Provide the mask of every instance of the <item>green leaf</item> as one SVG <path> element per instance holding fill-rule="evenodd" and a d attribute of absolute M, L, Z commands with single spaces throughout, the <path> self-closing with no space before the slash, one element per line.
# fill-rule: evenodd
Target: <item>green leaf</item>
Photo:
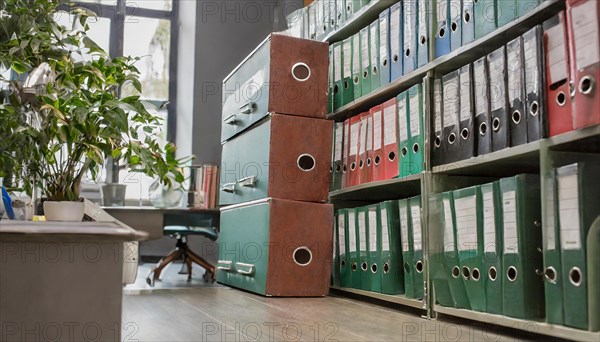
<path fill-rule="evenodd" d="M 17 61 L 13 61 L 11 65 L 11 68 L 16 72 L 19 74 L 22 74 L 27 72 L 27 68 L 25 64 L 22 63 Z"/>

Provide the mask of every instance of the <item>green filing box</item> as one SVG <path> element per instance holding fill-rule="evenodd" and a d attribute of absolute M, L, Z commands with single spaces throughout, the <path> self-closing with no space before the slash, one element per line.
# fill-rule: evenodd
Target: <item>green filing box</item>
<path fill-rule="evenodd" d="M 357 211 L 355 207 L 351 209 L 347 209 L 347 230 L 346 230 L 348 237 L 348 251 L 349 257 L 348 257 L 350 268 L 350 282 L 348 287 L 359 289 L 361 288 L 361 278 L 359 262 L 358 236 L 357 219 Z"/>
<path fill-rule="evenodd" d="M 502 267 L 501 259 L 502 247 L 502 232 L 501 203 L 499 185 L 498 181 L 492 183 L 484 184 L 479 187 L 482 205 L 483 225 L 483 263 L 482 276 L 485 280 L 486 306 L 486 312 L 496 314 L 502 314 L 502 286 L 503 278 L 501 273 Z"/>
<path fill-rule="evenodd" d="M 334 93 L 334 88 L 335 84 L 334 77 L 334 46 L 330 44 L 329 49 L 329 59 L 328 82 L 328 96 L 327 109 L 327 113 L 333 112 L 334 108 L 334 99 L 333 101 Z"/>
<path fill-rule="evenodd" d="M 409 200 L 407 199 L 402 199 L 398 201 L 400 226 L 401 236 L 403 269 L 404 275 L 404 285 L 406 298 L 416 298 L 416 295 L 414 285 L 413 263 L 414 259 L 413 238 L 410 229 L 411 222 Z"/>
<path fill-rule="evenodd" d="M 352 36 L 352 78 L 354 94 L 353 98 L 356 100 L 362 96 L 362 72 L 361 55 L 360 36 L 358 32 Z"/>
<path fill-rule="evenodd" d="M 349 103 L 354 100 L 354 84 L 352 80 L 352 57 L 353 59 L 352 50 L 352 43 L 353 41 L 351 36 L 342 42 L 342 59 L 343 63 L 342 74 L 342 104 L 344 105 Z"/>
<path fill-rule="evenodd" d="M 335 216 L 335 220 L 336 224 L 334 224 L 333 241 L 333 257 L 332 261 L 333 261 L 331 269 L 332 269 L 332 279 L 331 285 L 338 287 L 341 285 L 341 270 L 340 265 L 341 255 L 346 253 L 341 253 L 341 249 L 344 248 L 344 243 L 340 244 L 339 236 L 339 226 L 337 223 L 339 220 L 339 210 Z"/>
<path fill-rule="evenodd" d="M 518 6 L 517 2 L 520 0 L 496 0 L 496 9 L 497 27 L 501 27 L 511 22 L 517 18 Z"/>
<path fill-rule="evenodd" d="M 474 23 L 475 39 L 478 39 L 492 32 L 496 29 L 496 0 L 478 0 L 474 2 Z"/>
<path fill-rule="evenodd" d="M 342 42 L 337 42 L 333 44 L 333 54 L 334 58 L 333 62 L 334 68 L 334 74 L 333 97 L 333 106 L 334 110 L 339 108 L 343 106 L 343 65 Z"/>
<path fill-rule="evenodd" d="M 416 84 L 408 90 L 408 103 L 409 141 L 408 145 L 410 157 L 410 167 L 408 173 L 411 174 L 420 174 L 423 170 L 423 155 L 424 145 L 423 122 L 424 98 L 422 88 L 422 84 Z"/>
<path fill-rule="evenodd" d="M 412 154 L 410 148 L 409 133 L 410 129 L 409 105 L 408 92 L 406 91 L 398 95 L 397 99 L 398 115 L 398 129 L 399 135 L 398 139 L 399 159 L 399 173 L 400 177 L 405 177 L 411 174 L 411 158 Z"/>
<path fill-rule="evenodd" d="M 359 31 L 361 66 L 361 91 L 363 96 L 371 92 L 371 70 L 370 47 L 370 31 L 369 27 L 365 27 Z"/>
<path fill-rule="evenodd" d="M 340 265 L 340 287 L 351 287 L 351 274 L 349 258 L 349 245 L 348 238 L 349 240 L 348 227 L 348 209 L 339 209 L 337 218 L 338 236 L 339 249 L 340 253 L 339 255 Z"/>
<path fill-rule="evenodd" d="M 369 268 L 369 242 L 368 237 L 369 233 L 368 226 L 368 211 L 367 207 L 360 207 L 356 209 L 356 223 L 358 234 L 357 244 L 359 253 L 358 257 L 360 280 L 360 289 L 369 291 L 371 287 L 371 278 Z"/>
<path fill-rule="evenodd" d="M 398 214 L 398 201 L 386 201 L 379 204 L 381 222 L 380 229 L 381 227 L 382 254 L 381 258 L 382 262 L 382 270 L 381 274 L 382 280 L 382 293 L 392 295 L 404 293 L 404 276 L 402 262 L 402 253 L 400 235 L 400 224 Z"/>
<path fill-rule="evenodd" d="M 380 42 L 379 21 L 377 20 L 371 23 L 369 28 L 370 30 L 370 70 L 371 78 L 370 76 L 371 92 L 380 87 L 380 72 L 379 68 L 380 48 Z"/>
<path fill-rule="evenodd" d="M 379 207 L 378 203 L 373 205 L 370 205 L 366 208 L 367 212 L 368 239 L 369 241 L 369 268 L 368 273 L 370 277 L 370 291 L 378 293 L 381 293 L 382 289 L 381 268 L 381 223 L 379 215 Z"/>
<path fill-rule="evenodd" d="M 434 293 L 436 302 L 441 305 L 447 307 L 455 307 L 449 285 L 449 279 L 451 268 L 447 264 L 454 256 L 454 238 L 452 230 L 448 231 L 445 226 L 445 219 L 443 207 L 442 193 L 429 195 L 429 220 L 434 224 L 429 226 L 439 232 L 436 236 L 442 236 L 442 244 L 439 246 L 435 246 L 435 252 L 430 256 L 429 261 L 430 278 Z"/>
<path fill-rule="evenodd" d="M 410 216 L 411 220 L 409 226 L 409 230 L 413 239 L 413 262 L 411 266 L 411 272 L 413 273 L 414 291 L 415 298 L 422 299 L 424 296 L 424 273 L 425 267 L 423 257 L 423 247 L 421 217 L 421 196 L 411 197 L 409 201 L 410 209 Z"/>

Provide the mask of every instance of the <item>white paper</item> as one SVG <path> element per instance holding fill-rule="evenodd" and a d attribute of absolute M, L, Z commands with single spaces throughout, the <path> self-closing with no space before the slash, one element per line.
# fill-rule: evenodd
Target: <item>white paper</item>
<path fill-rule="evenodd" d="M 378 150 L 382 148 L 382 111 L 377 111 L 373 113 L 373 148 L 374 150 Z"/>
<path fill-rule="evenodd" d="M 453 78 L 446 81 L 443 85 L 444 99 L 443 97 L 444 110 L 443 117 L 444 127 L 456 126 L 458 118 L 457 108 L 459 103 L 458 92 L 458 78 Z"/>
<path fill-rule="evenodd" d="M 469 73 L 469 68 L 461 68 L 460 75 L 460 120 L 465 121 L 471 119 L 471 79 Z"/>
<path fill-rule="evenodd" d="M 410 109 L 410 128 L 411 138 L 415 137 L 420 135 L 421 131 L 420 122 L 420 113 L 419 108 L 420 104 L 419 97 L 419 93 L 410 96 L 409 111 Z"/>
<path fill-rule="evenodd" d="M 571 174 L 563 175 L 557 175 L 559 204 L 559 219 L 561 246 L 562 250 L 576 250 L 582 248 L 582 243 L 580 235 L 579 200 L 578 176 L 575 172 Z"/>
<path fill-rule="evenodd" d="M 374 66 L 378 66 L 379 62 L 379 58 L 378 54 L 379 50 L 379 46 L 375 43 L 377 43 L 378 35 L 378 25 L 371 25 L 370 28 L 370 34 L 371 40 L 370 45 L 371 57 L 370 55 L 371 61 L 371 70 L 372 70 Z"/>
<path fill-rule="evenodd" d="M 402 142 L 406 142 L 408 139 L 408 133 L 407 112 L 406 101 L 405 96 L 402 96 L 398 101 L 399 128 L 399 141 Z"/>
<path fill-rule="evenodd" d="M 450 200 L 447 198 L 443 198 L 444 220 L 444 238 L 443 236 L 444 250 L 446 252 L 453 252 L 455 248 L 454 231 L 454 227 L 452 217 L 452 210 Z"/>
<path fill-rule="evenodd" d="M 537 37 L 535 35 L 523 40 L 524 55 L 525 85 L 527 94 L 539 94 L 539 74 L 541 71 L 537 69 L 541 66 L 538 63 L 538 51 L 537 46 L 539 43 Z"/>
<path fill-rule="evenodd" d="M 347 161 L 349 149 L 350 135 L 350 126 L 349 122 L 344 122 L 344 140 L 343 138 L 344 144 L 343 155 L 342 157 L 345 164 Z"/>
<path fill-rule="evenodd" d="M 477 250 L 477 234 L 476 198 L 475 195 L 471 196 L 460 198 L 455 198 L 455 207 L 457 231 L 458 251 L 472 250 Z"/>
<path fill-rule="evenodd" d="M 372 208 L 368 210 L 369 234 L 369 241 L 370 249 L 368 249 L 372 252 L 378 251 L 377 244 L 377 213 L 376 208 Z"/>
<path fill-rule="evenodd" d="M 396 109 L 394 105 L 388 106 L 383 108 L 384 120 L 383 128 L 384 130 L 384 145 L 388 145 L 396 143 L 397 137 L 396 112 Z"/>
<path fill-rule="evenodd" d="M 360 75 L 357 77 L 361 78 L 362 76 L 360 61 L 360 42 L 359 35 L 357 34 L 353 36 L 353 50 L 352 57 L 353 55 L 352 61 L 353 75 Z"/>
<path fill-rule="evenodd" d="M 390 55 L 391 57 L 390 64 L 393 60 L 394 55 L 401 57 L 400 52 L 400 13 L 399 13 L 400 9 L 399 7 L 394 9 L 391 13 L 390 26 Z"/>
<path fill-rule="evenodd" d="M 345 215 L 338 215 L 338 235 L 339 251 L 340 255 L 345 253 Z"/>
<path fill-rule="evenodd" d="M 357 122 L 356 122 L 351 125 L 350 142 L 350 151 L 349 156 L 353 156 L 357 155 L 358 149 L 359 135 L 360 121 L 359 121 Z"/>
<path fill-rule="evenodd" d="M 438 78 L 434 82 L 434 114 L 433 112 L 434 118 L 434 132 L 442 132 L 442 101 L 441 86 L 441 82 Z"/>
<path fill-rule="evenodd" d="M 356 252 L 357 248 L 356 239 L 356 228 L 355 215 L 354 211 L 349 211 L 348 214 L 348 228 L 349 236 L 348 234 L 349 246 L 349 253 L 351 253 Z"/>
<path fill-rule="evenodd" d="M 485 73 L 485 63 L 474 63 L 474 70 L 475 94 L 474 98 L 476 109 L 476 115 L 484 114 L 488 113 L 485 106 L 488 102 L 487 85 L 487 79 Z"/>
<path fill-rule="evenodd" d="M 413 241 L 414 251 L 418 251 L 422 250 L 422 239 L 421 224 L 420 205 L 416 204 L 411 206 L 411 214 L 413 233 Z"/>
<path fill-rule="evenodd" d="M 561 21 L 561 23 L 548 29 L 545 35 L 547 43 L 546 49 L 549 72 L 549 80 L 548 84 L 553 84 L 568 78 L 567 69 L 567 52 L 564 34 L 564 25 Z"/>
<path fill-rule="evenodd" d="M 337 44 L 334 48 L 334 82 L 336 82 L 341 81 L 342 65 L 341 45 Z"/>
<path fill-rule="evenodd" d="M 361 56 L 362 70 L 368 70 L 369 68 L 370 61 L 369 56 L 369 33 L 368 28 L 360 31 L 361 54 Z"/>
<path fill-rule="evenodd" d="M 359 247 L 361 252 L 366 252 L 367 250 L 367 241 L 366 222 L 367 224 L 366 217 L 366 213 L 365 211 L 361 211 L 360 213 L 359 211 L 359 223 L 358 221 L 359 227 Z"/>
<path fill-rule="evenodd" d="M 545 228 L 546 243 L 545 250 L 556 250 L 555 221 L 555 208 L 554 206 L 556 198 L 555 189 L 554 179 L 549 179 L 546 183 L 546 189 L 547 195 L 545 199 L 546 203 L 546 215 L 545 220 L 543 225 Z"/>
<path fill-rule="evenodd" d="M 571 9 L 572 21 L 572 29 L 574 36 L 574 42 L 576 58 L 576 65 L 578 70 L 582 70 L 588 67 L 600 62 L 600 39 L 598 29 L 598 17 L 597 0 L 591 0 L 582 2 Z"/>
<path fill-rule="evenodd" d="M 484 248 L 485 251 L 496 251 L 496 233 L 494 199 L 494 195 L 493 191 L 488 191 L 483 193 L 483 228 L 484 234 L 483 238 Z"/>
<path fill-rule="evenodd" d="M 366 116 L 365 118 L 361 118 L 360 123 L 361 121 L 360 128 L 360 141 L 359 154 L 364 154 L 366 150 L 367 144 L 367 137 L 368 122 Z"/>
<path fill-rule="evenodd" d="M 511 102 L 516 99 L 522 99 L 522 89 L 523 89 L 522 85 L 521 72 L 523 71 L 523 67 L 521 61 L 520 44 L 515 44 L 507 46 L 507 57 L 508 81 L 509 101 Z"/>
<path fill-rule="evenodd" d="M 408 225 L 408 211 L 406 206 L 401 206 L 399 210 L 400 216 L 401 236 L 402 248 L 403 252 L 408 252 L 409 250 L 409 246 Z"/>
<path fill-rule="evenodd" d="M 390 241 L 388 227 L 388 221 L 387 210 L 386 208 L 382 208 L 380 212 L 381 218 L 382 241 L 382 250 L 383 252 L 390 251 Z"/>
<path fill-rule="evenodd" d="M 334 161 L 340 161 L 342 158 L 343 136 L 343 123 L 340 122 L 335 124 L 335 140 Z"/>
<path fill-rule="evenodd" d="M 518 253 L 518 245 L 517 222 L 516 191 L 509 191 L 504 193 L 502 197 L 503 207 L 503 217 L 504 229 L 503 233 L 504 237 L 504 253 Z"/>
<path fill-rule="evenodd" d="M 343 54 L 344 64 L 343 77 L 346 78 L 351 78 L 352 70 L 351 72 L 352 64 L 352 46 L 351 42 L 352 42 L 351 38 L 349 38 L 343 41 Z"/>
<path fill-rule="evenodd" d="M 380 25 L 379 29 L 380 49 L 380 64 L 383 68 L 384 59 L 388 58 L 388 31 L 387 33 L 388 27 L 388 18 L 386 17 L 382 17 L 379 21 L 379 25 Z M 388 63 L 387 65 L 389 69 L 389 64 L 390 62 L 388 59 Z"/>

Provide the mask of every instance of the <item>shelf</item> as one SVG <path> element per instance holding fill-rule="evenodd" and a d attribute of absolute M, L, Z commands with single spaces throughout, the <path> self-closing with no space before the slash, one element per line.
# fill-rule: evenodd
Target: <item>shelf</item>
<path fill-rule="evenodd" d="M 589 152 L 600 153 L 600 125 L 593 126 L 565 133 L 546 139 L 545 140 L 544 144 L 553 150 L 577 152 Z"/>
<path fill-rule="evenodd" d="M 330 202 L 335 202 L 341 200 L 379 201 L 415 196 L 420 194 L 421 184 L 421 174 L 417 174 L 401 178 L 367 183 L 334 191 L 329 193 Z"/>
<path fill-rule="evenodd" d="M 407 298 L 402 295 L 390 295 L 357 289 L 351 288 L 347 288 L 332 286 L 329 288 L 339 291 L 358 295 L 376 299 L 392 303 L 400 304 L 406 306 L 414 308 L 419 309 L 425 310 L 425 303 L 421 300 Z"/>
<path fill-rule="evenodd" d="M 600 333 L 596 333 L 562 326 L 549 324 L 542 321 L 535 321 L 519 319 L 498 315 L 462 309 L 451 308 L 435 305 L 433 311 L 447 315 L 507 327 L 515 329 L 527 331 L 531 333 L 541 334 L 570 340 L 583 341 L 596 341 L 600 340 Z"/>
<path fill-rule="evenodd" d="M 434 166 L 432 170 L 434 174 L 481 176 L 508 176 L 520 173 L 539 173 L 540 159 L 540 141 L 535 141 L 530 143 L 513 147 L 464 160 L 438 166 Z"/>
<path fill-rule="evenodd" d="M 392 5 L 401 0 L 371 0 L 368 4 L 355 13 L 347 20 L 343 24 L 343 26 L 334 31 L 331 32 L 324 37 L 321 41 L 332 43 L 345 39 L 358 32 L 363 28 L 370 24 L 375 20 L 379 18 L 379 14 L 386 9 L 392 6 Z"/>
<path fill-rule="evenodd" d="M 457 69 L 482 57 L 504 45 L 509 41 L 519 36 L 537 24 L 541 24 L 545 20 L 550 18 L 561 10 L 565 8 L 564 0 L 545 0 L 535 10 L 527 14 L 479 39 L 461 47 L 447 55 L 442 56 L 383 87 L 377 89 L 372 92 L 353 101 L 329 114 L 328 119 L 341 121 L 361 111 L 367 110 L 376 105 L 386 101 L 414 85 L 421 82 L 428 72 L 433 71 L 436 75 L 440 76 Z"/>

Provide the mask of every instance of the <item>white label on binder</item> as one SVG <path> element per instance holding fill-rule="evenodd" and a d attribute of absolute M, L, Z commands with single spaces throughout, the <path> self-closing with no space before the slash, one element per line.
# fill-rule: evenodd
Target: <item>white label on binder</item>
<path fill-rule="evenodd" d="M 394 55 L 398 56 L 399 60 L 402 56 L 400 53 L 400 7 L 394 9 L 391 13 L 390 26 L 390 52 L 391 58 L 390 62 L 392 62 Z"/>
<path fill-rule="evenodd" d="M 378 150 L 382 148 L 382 111 L 375 111 L 373 114 L 373 148 L 374 150 Z"/>
<path fill-rule="evenodd" d="M 410 128 L 411 138 L 415 137 L 420 135 L 420 113 L 419 108 L 420 104 L 418 91 L 416 94 L 410 96 L 409 110 L 410 112 Z"/>
<path fill-rule="evenodd" d="M 377 247 L 377 213 L 376 208 L 372 208 L 368 210 L 369 234 L 369 238 L 370 252 L 374 252 L 378 250 Z"/>
<path fill-rule="evenodd" d="M 475 84 L 474 86 L 475 90 L 475 94 L 474 98 L 476 109 L 476 115 L 484 114 L 487 112 L 485 106 L 488 100 L 487 87 L 487 79 L 485 73 L 485 62 L 483 62 L 474 64 L 474 80 Z"/>
<path fill-rule="evenodd" d="M 370 44 L 371 58 L 371 66 L 377 66 L 379 62 L 379 58 L 378 54 L 379 50 L 379 46 L 377 44 L 377 38 L 379 37 L 378 32 L 378 23 L 376 23 L 370 26 L 370 34 L 371 40 Z"/>
<path fill-rule="evenodd" d="M 434 128 L 435 132 L 442 132 L 442 101 L 441 86 L 441 82 L 439 79 L 434 81 L 434 114 L 433 112 L 434 118 Z"/>
<path fill-rule="evenodd" d="M 454 234 L 454 227 L 452 217 L 452 210 L 450 200 L 447 198 L 443 198 L 444 222 L 444 236 L 443 240 L 444 246 L 444 252 L 453 252 L 455 248 L 454 243 L 455 245 Z"/>
<path fill-rule="evenodd" d="M 465 121 L 471 119 L 471 79 L 469 73 L 469 67 L 464 67 L 466 68 L 461 68 L 460 75 L 460 120 Z"/>
<path fill-rule="evenodd" d="M 399 139 L 401 143 L 408 141 L 408 133 L 407 110 L 405 94 L 402 94 L 402 97 L 398 101 L 399 128 Z"/>
<path fill-rule="evenodd" d="M 461 1 L 459 0 L 450 0 L 450 17 L 452 21 L 459 20 L 460 20 L 462 6 L 461 8 Z"/>
<path fill-rule="evenodd" d="M 402 248 L 403 252 L 408 252 L 409 250 L 409 246 L 408 225 L 408 214 L 407 207 L 405 206 L 401 206 L 399 210 L 400 216 L 401 236 Z"/>
<path fill-rule="evenodd" d="M 458 92 L 458 78 L 455 77 L 444 83 L 443 88 L 444 96 L 443 100 L 444 108 L 444 114 L 443 118 L 445 127 L 453 126 L 457 126 L 457 115 L 458 117 L 457 108 L 459 103 Z"/>
<path fill-rule="evenodd" d="M 521 73 L 523 68 L 521 62 L 520 43 L 515 43 L 507 46 L 507 59 L 508 79 L 509 101 L 522 98 L 522 86 Z"/>
<path fill-rule="evenodd" d="M 345 160 L 347 159 L 348 155 L 350 139 L 350 132 L 349 134 L 350 129 L 350 125 L 348 121 L 344 122 L 344 140 L 343 138 L 344 145 L 343 154 L 342 158 Z"/>
<path fill-rule="evenodd" d="M 380 50 L 380 64 L 383 66 L 384 59 L 388 58 L 387 67 L 389 67 L 389 63 L 391 62 L 388 57 L 388 31 L 387 33 L 388 27 L 388 17 L 382 17 L 379 21 L 379 36 L 380 42 L 379 40 Z"/>
<path fill-rule="evenodd" d="M 351 253 L 356 252 L 357 248 L 356 239 L 356 227 L 355 214 L 353 211 L 349 211 L 348 214 L 348 227 L 349 253 Z"/>
<path fill-rule="evenodd" d="M 494 193 L 492 189 L 492 191 L 483 192 L 483 227 L 484 235 L 483 239 L 484 245 L 484 252 L 496 252 L 496 232 L 494 200 Z"/>
<path fill-rule="evenodd" d="M 455 198 L 455 208 L 456 218 L 458 251 L 473 250 L 477 249 L 477 232 L 476 199 L 475 195 L 461 198 Z"/>
<path fill-rule="evenodd" d="M 361 61 L 363 70 L 369 68 L 370 61 L 369 58 L 369 33 L 368 28 L 360 31 L 361 49 Z"/>
<path fill-rule="evenodd" d="M 335 144 L 334 157 L 334 161 L 338 161 L 342 159 L 343 134 L 343 123 L 336 123 L 335 126 Z"/>
<path fill-rule="evenodd" d="M 364 154 L 366 150 L 367 144 L 367 137 L 368 122 L 366 116 L 365 118 L 361 118 L 360 131 L 360 143 L 359 154 Z"/>
<path fill-rule="evenodd" d="M 361 67 L 360 62 L 360 42 L 359 35 L 357 34 L 352 37 L 353 41 L 353 51 L 352 55 L 353 75 L 358 75 L 359 79 L 362 77 Z"/>
<path fill-rule="evenodd" d="M 533 94 L 538 94 L 539 90 L 539 69 L 540 65 L 538 65 L 538 40 L 536 35 L 527 38 L 523 40 L 524 56 L 525 82 L 525 86 L 528 94 L 535 93 Z"/>
<path fill-rule="evenodd" d="M 366 217 L 366 213 L 367 212 L 363 211 L 359 213 L 359 223 L 358 221 L 359 227 L 359 247 L 361 252 L 365 251 L 366 253 L 367 249 L 367 240 L 366 223 L 367 225 Z"/>
<path fill-rule="evenodd" d="M 504 226 L 504 253 L 518 253 L 517 213 L 516 192 L 514 191 L 509 191 L 504 193 L 502 197 Z"/>
<path fill-rule="evenodd" d="M 388 106 L 383 108 L 384 120 L 384 145 L 388 145 L 396 143 L 397 138 L 396 113 L 394 104 L 393 106 Z"/>
<path fill-rule="evenodd" d="M 428 13 L 426 9 L 426 1 L 419 1 L 418 3 L 419 7 L 418 12 L 419 19 L 418 20 L 419 25 L 418 30 L 420 36 L 424 36 L 428 38 L 427 31 L 427 27 L 428 23 L 427 19 L 428 17 Z"/>
<path fill-rule="evenodd" d="M 579 202 L 578 183 L 578 175 L 575 173 L 572 174 L 564 175 L 558 175 L 557 178 L 558 182 L 559 210 L 559 219 L 561 246 L 563 250 L 574 250 L 581 249 L 582 245 L 580 234 Z"/>
<path fill-rule="evenodd" d="M 349 155 L 351 156 L 355 156 L 357 154 L 358 150 L 359 135 L 360 121 L 356 122 L 351 125 L 350 142 L 350 151 Z"/>
<path fill-rule="evenodd" d="M 367 151 L 372 151 L 373 149 L 373 120 L 372 116 L 368 116 L 367 118 L 366 141 Z"/>
<path fill-rule="evenodd" d="M 380 211 L 381 219 L 382 242 L 382 252 L 390 251 L 390 241 L 388 227 L 388 222 L 387 209 L 383 207 Z"/>
<path fill-rule="evenodd" d="M 341 81 L 342 73 L 342 57 L 341 50 L 342 52 L 341 45 L 339 44 L 334 47 L 334 82 L 336 82 Z"/>
<path fill-rule="evenodd" d="M 351 72 L 352 62 L 352 42 L 351 38 L 349 38 L 343 41 L 343 56 L 344 64 L 343 77 L 346 78 L 351 78 L 352 70 Z"/>
<path fill-rule="evenodd" d="M 545 250 L 556 250 L 555 221 L 555 209 L 554 205 L 556 200 L 555 186 L 554 179 L 552 178 L 547 180 L 546 184 L 547 188 L 546 203 L 546 216 L 545 220 L 543 224 L 545 228 L 546 234 L 546 243 Z"/>
<path fill-rule="evenodd" d="M 346 254 L 345 249 L 345 215 L 338 215 L 338 234 L 339 254 Z"/>
<path fill-rule="evenodd" d="M 561 21 L 561 23 L 546 30 L 546 34 L 545 35 L 547 43 L 546 49 L 547 53 L 547 60 L 549 71 L 549 85 L 556 83 L 563 80 L 567 79 L 568 75 L 567 70 L 567 54 L 566 43 L 564 35 L 564 25 Z"/>
<path fill-rule="evenodd" d="M 437 0 L 437 17 L 438 27 L 446 24 L 448 12 L 447 14 L 447 0 Z"/>
<path fill-rule="evenodd" d="M 491 109 L 495 110 L 503 108 L 506 106 L 504 95 L 505 97 L 505 81 L 504 76 L 505 68 L 503 55 L 499 54 L 492 57 L 489 61 L 490 83 L 490 89 L 491 97 L 490 95 Z"/>
<path fill-rule="evenodd" d="M 404 47 L 405 50 L 412 47 L 414 44 L 414 35 L 416 14 L 413 9 L 414 7 L 410 4 L 414 4 L 415 0 L 410 0 L 408 1 L 403 1 L 404 11 L 403 15 L 404 23 L 403 37 Z"/>
<path fill-rule="evenodd" d="M 413 241 L 414 251 L 418 251 L 422 250 L 422 239 L 421 224 L 420 205 L 411 205 L 411 214 L 413 233 Z"/>
<path fill-rule="evenodd" d="M 600 62 L 600 39 L 598 29 L 598 16 L 597 1 L 587 0 L 576 6 L 572 7 L 571 11 L 572 21 L 572 29 L 574 36 L 574 40 L 577 70 L 581 70 Z"/>

